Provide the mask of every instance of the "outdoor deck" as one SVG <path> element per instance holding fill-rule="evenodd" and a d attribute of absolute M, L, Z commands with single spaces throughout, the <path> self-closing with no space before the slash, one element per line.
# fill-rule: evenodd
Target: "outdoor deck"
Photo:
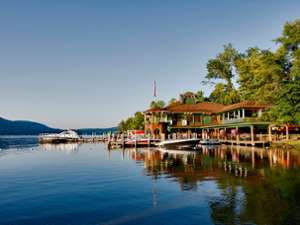
<path fill-rule="evenodd" d="M 249 141 L 244 141 L 228 140 L 220 140 L 219 139 L 220 143 L 230 145 L 235 145 L 246 146 L 250 146 L 265 147 L 270 145 L 270 142 L 265 140 Z"/>

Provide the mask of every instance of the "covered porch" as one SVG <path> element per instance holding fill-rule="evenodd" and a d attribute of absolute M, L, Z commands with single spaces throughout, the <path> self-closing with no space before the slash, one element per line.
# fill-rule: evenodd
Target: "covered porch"
<path fill-rule="evenodd" d="M 218 139 L 221 143 L 228 144 L 236 145 L 253 146 L 265 146 L 269 144 L 272 140 L 272 136 L 270 132 L 270 123 L 266 122 L 236 122 L 238 123 L 225 124 L 212 126 L 202 127 L 201 130 L 201 135 L 203 139 Z"/>

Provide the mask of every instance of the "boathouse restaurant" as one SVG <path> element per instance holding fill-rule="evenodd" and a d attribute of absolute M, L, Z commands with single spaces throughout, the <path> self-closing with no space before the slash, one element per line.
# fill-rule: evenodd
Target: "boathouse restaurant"
<path fill-rule="evenodd" d="M 264 110 L 268 109 L 271 106 L 257 103 L 254 101 L 244 101 L 239 103 L 225 106 L 221 104 L 206 102 L 195 104 L 186 104 L 176 103 L 163 108 L 153 108 L 149 109 L 144 112 L 145 122 L 145 132 L 150 135 L 157 138 L 165 139 L 200 137 L 204 139 L 209 138 L 219 139 L 222 142 L 244 145 L 263 145 L 270 142 L 286 139 L 300 139 L 300 126 L 278 124 L 271 121 L 263 121 L 261 117 Z"/>

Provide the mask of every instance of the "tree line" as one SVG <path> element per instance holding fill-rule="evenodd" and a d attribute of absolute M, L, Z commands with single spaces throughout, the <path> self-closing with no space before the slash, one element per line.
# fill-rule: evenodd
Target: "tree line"
<path fill-rule="evenodd" d="M 211 83 L 214 87 L 209 96 L 205 96 L 202 90 L 195 92 L 189 91 L 169 100 L 168 105 L 180 103 L 185 104 L 196 104 L 200 102 L 207 101 L 226 105 L 237 103 L 244 100 L 254 100 L 259 103 L 269 104 L 271 107 L 263 115 L 263 119 L 269 121 L 274 121 L 286 124 L 300 124 L 300 19 L 285 23 L 280 37 L 273 40 L 277 46 L 276 50 L 265 49 L 261 49 L 257 47 L 249 47 L 245 52 L 240 52 L 236 49 L 230 43 L 223 46 L 223 50 L 213 58 L 208 60 L 207 65 L 207 73 L 205 83 Z M 163 100 L 151 101 L 150 108 L 162 108 L 167 105 Z"/>
<path fill-rule="evenodd" d="M 127 119 L 126 120 L 122 120 L 118 125 L 118 130 L 122 132 L 129 130 L 144 130 L 144 116 L 142 112 L 137 112 L 133 115 L 135 116 L 130 117 Z"/>

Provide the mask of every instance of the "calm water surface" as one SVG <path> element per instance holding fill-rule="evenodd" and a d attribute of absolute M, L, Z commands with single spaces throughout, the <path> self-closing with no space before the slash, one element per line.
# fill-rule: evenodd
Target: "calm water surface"
<path fill-rule="evenodd" d="M 205 148 L 195 152 L 183 151 L 160 151 L 153 149 L 131 150 L 115 150 L 109 151 L 101 144 L 37 145 L 35 137 L 23 137 L 15 139 L 10 137 L 0 137 L 0 224 L 18 225 L 71 224 L 192 224 L 285 224 L 289 225 L 300 224 L 300 155 L 295 151 L 276 149 L 255 149 L 233 148 L 222 146 L 210 149 Z"/>

